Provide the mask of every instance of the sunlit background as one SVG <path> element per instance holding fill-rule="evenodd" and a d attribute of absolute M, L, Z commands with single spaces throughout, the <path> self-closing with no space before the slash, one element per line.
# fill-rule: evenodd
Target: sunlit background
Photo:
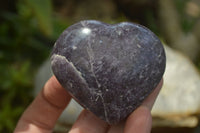
<path fill-rule="evenodd" d="M 168 61 L 165 76 L 165 84 L 152 113 L 153 117 L 153 133 L 169 133 L 200 133 L 199 119 L 200 107 L 200 76 L 199 72 L 200 68 L 200 0 L 14 0 L 1 0 L 0 9 L 0 133 L 8 133 L 13 131 L 17 121 L 24 110 L 34 98 L 34 92 L 38 92 L 38 86 L 42 86 L 44 82 L 48 79 L 50 72 L 44 71 L 49 69 L 48 58 L 54 43 L 63 30 L 72 24 L 84 19 L 95 19 L 112 24 L 124 21 L 128 21 L 141 24 L 152 30 L 161 40 L 165 45 Z M 67 132 L 67 127 L 70 127 L 70 123 L 61 119 L 56 127 L 55 132 L 60 133 Z"/>

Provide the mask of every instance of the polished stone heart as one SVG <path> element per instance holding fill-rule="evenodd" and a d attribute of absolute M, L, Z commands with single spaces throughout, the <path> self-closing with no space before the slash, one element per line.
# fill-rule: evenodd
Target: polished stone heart
<path fill-rule="evenodd" d="M 97 21 L 87 20 L 89 21 L 82 21 L 71 26 L 64 31 L 55 43 L 51 58 L 52 70 L 58 80 L 61 84 L 73 97 L 77 101 L 85 108 L 89 110 L 102 119 L 111 124 L 115 124 L 123 120 L 141 104 L 143 100 L 147 97 L 158 84 L 162 77 L 165 69 L 165 63 L 166 61 L 164 49 L 160 41 L 156 35 L 143 26 L 131 23 L 125 22 L 114 25 L 107 24 Z"/>

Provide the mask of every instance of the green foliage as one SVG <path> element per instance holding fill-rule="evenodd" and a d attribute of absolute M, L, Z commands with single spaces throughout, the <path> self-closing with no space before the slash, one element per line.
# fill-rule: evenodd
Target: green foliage
<path fill-rule="evenodd" d="M 16 125 L 17 121 L 22 113 L 31 101 L 33 97 L 31 93 L 33 88 L 34 75 L 36 71 L 39 66 L 50 54 L 50 50 L 59 34 L 66 28 L 68 23 L 67 24 L 62 20 L 55 17 L 52 20 L 52 13 L 51 0 L 20 0 L 15 3 L 16 7 L 16 12 L 12 12 L 8 11 L 0 13 L 0 19 L 4 21 L 0 21 L 0 63 L 1 61 L 0 70 L 1 75 L 0 79 L 0 132 L 12 132 Z"/>
<path fill-rule="evenodd" d="M 151 30 L 158 35 L 159 33 L 159 29 L 156 22 L 156 19 L 155 19 L 153 11 L 149 10 L 148 9 L 145 13 L 145 17 L 148 24 L 147 27 Z"/>
<path fill-rule="evenodd" d="M 16 125 L 16 121 L 18 120 L 20 115 L 31 100 L 31 94 L 30 94 L 32 86 L 32 83 L 30 79 L 30 75 L 32 75 L 30 72 L 30 64 L 29 62 L 25 62 L 22 64 L 17 65 L 11 64 L 2 64 L 0 67 L 1 74 L 0 81 L 1 86 L 0 91 L 0 101 L 2 101 L 0 104 L 1 109 L 0 112 L 0 132 L 11 132 L 15 126 Z"/>
<path fill-rule="evenodd" d="M 186 32 L 192 31 L 191 30 L 193 27 L 197 19 L 198 18 L 193 18 L 187 15 L 186 14 L 186 6 L 187 2 L 191 1 L 189 0 L 183 0 L 185 1 L 181 0 L 175 0 L 176 7 L 180 16 L 180 20 L 182 29 Z"/>
<path fill-rule="evenodd" d="M 25 0 L 25 1 L 33 12 L 38 21 L 39 27 L 44 34 L 48 36 L 52 35 L 53 31 L 52 22 L 52 16 L 51 18 L 52 12 L 52 8 L 51 1 L 49 0 Z"/>

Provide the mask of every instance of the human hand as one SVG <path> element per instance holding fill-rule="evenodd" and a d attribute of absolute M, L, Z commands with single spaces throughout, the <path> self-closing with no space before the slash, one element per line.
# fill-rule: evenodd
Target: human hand
<path fill-rule="evenodd" d="M 53 132 L 53 129 L 57 120 L 70 101 L 71 97 L 64 88 L 60 85 L 55 76 L 52 76 L 47 82 L 42 90 L 34 100 L 25 111 L 21 117 L 15 129 L 14 133 L 49 133 Z M 151 129 L 152 121 L 151 113 L 150 112 L 157 96 L 162 86 L 163 79 L 156 88 L 134 112 L 127 118 L 126 122 L 122 122 L 117 125 L 109 125 L 105 122 L 96 117 L 96 116 L 87 110 L 83 110 L 79 117 L 72 127 L 69 133 L 134 133 L 150 133 Z"/>

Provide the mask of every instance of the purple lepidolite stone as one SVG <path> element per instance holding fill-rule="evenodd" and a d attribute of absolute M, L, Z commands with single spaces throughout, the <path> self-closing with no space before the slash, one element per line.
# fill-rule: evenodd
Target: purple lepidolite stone
<path fill-rule="evenodd" d="M 159 83 L 164 73 L 166 61 L 165 53 L 162 44 L 156 35 L 146 28 L 140 25 L 126 22 L 113 25 L 106 24 L 98 21 L 90 20 L 86 20 L 75 24 L 66 29 L 61 35 L 56 42 L 53 49 L 51 58 L 52 70 L 58 80 L 61 84 L 73 97 L 76 100 L 85 108 L 89 110 L 102 119 L 111 124 L 115 124 L 125 119 L 130 113 L 134 111 Z"/>

